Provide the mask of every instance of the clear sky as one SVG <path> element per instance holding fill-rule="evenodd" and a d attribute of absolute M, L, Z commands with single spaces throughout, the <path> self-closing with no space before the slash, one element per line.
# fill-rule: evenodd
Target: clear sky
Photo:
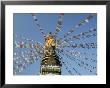
<path fill-rule="evenodd" d="M 42 43 L 42 45 L 44 44 L 44 40 L 41 34 L 33 22 L 33 19 L 31 14 L 29 13 L 15 13 L 14 16 L 14 30 L 13 28 L 14 34 L 14 41 L 16 40 L 15 35 L 15 34 L 19 36 L 25 36 L 23 37 L 28 38 L 38 42 Z M 89 72 L 88 70 L 83 67 L 77 66 L 79 65 L 75 62 L 79 62 L 80 63 L 80 61 L 78 61 L 78 59 L 84 61 L 84 62 L 90 64 L 89 68 L 91 68 L 90 66 L 95 66 L 98 64 L 91 61 L 91 58 L 96 60 L 97 58 L 97 49 L 86 49 L 80 48 L 82 49 L 75 48 L 77 49 L 70 48 L 69 51 L 80 51 L 78 52 L 82 53 L 86 52 L 86 56 L 90 59 L 88 60 L 86 60 L 81 57 L 79 58 L 72 58 L 75 60 L 72 60 L 66 57 L 66 55 L 63 55 L 61 54 L 62 57 L 64 62 L 67 63 L 68 70 L 69 68 L 73 74 L 77 74 L 74 69 L 76 69 L 78 73 L 80 73 L 82 75 L 90 75 L 96 73 L 96 70 L 98 69 L 93 70 L 93 73 Z M 61 30 L 58 34 L 57 40 L 59 38 L 63 38 L 64 34 L 67 32 L 77 24 L 83 19 L 89 15 L 89 13 L 65 13 L 64 15 L 63 24 Z M 39 23 L 44 29 L 44 31 L 47 35 L 50 32 L 55 32 L 56 26 L 58 19 L 59 14 L 57 13 L 36 13 L 36 15 L 39 21 Z M 82 33 L 80 32 L 85 32 L 91 29 L 92 28 L 96 28 L 97 30 L 97 15 L 95 15 L 90 21 L 90 22 L 85 24 L 80 27 L 74 32 L 69 36 L 73 36 Z M 39 60 L 33 64 L 31 64 L 28 68 L 23 71 L 17 74 L 24 75 L 34 75 L 39 74 L 40 66 L 40 60 Z M 84 39 L 74 41 L 73 44 L 76 43 L 96 43 L 97 41 L 96 35 L 95 37 L 92 37 Z M 69 74 L 64 65 L 62 67 L 62 75 L 69 75 Z M 91 55 L 94 53 L 96 55 Z M 21 38 L 17 39 L 20 40 L 20 39 Z M 15 48 L 14 51 L 15 53 Z M 83 53 L 82 56 L 84 55 Z M 65 48 L 64 50 L 66 50 Z M 22 49 L 21 50 L 22 52 Z"/>

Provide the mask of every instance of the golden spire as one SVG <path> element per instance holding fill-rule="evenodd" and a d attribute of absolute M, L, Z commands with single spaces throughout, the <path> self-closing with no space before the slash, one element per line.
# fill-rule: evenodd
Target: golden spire
<path fill-rule="evenodd" d="M 53 37 L 51 33 L 50 33 L 46 36 L 45 41 L 45 48 L 54 47 L 52 46 L 56 47 L 56 42 L 54 36 Z"/>

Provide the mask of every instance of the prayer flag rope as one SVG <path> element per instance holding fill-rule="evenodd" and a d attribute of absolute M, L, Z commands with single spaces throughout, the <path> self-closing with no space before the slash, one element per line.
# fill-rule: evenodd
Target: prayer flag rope
<path fill-rule="evenodd" d="M 71 44 L 68 43 L 71 42 L 72 42 L 76 40 L 79 40 L 92 37 L 92 36 L 96 36 L 96 29 L 95 28 L 91 28 L 93 29 L 86 31 L 88 32 L 82 32 L 79 34 L 71 37 L 63 40 L 61 39 L 57 40 L 57 45 L 59 46 L 63 46 L 63 48 L 66 44 L 66 46 Z"/>
<path fill-rule="evenodd" d="M 60 13 L 57 24 L 55 33 L 53 34 L 56 35 L 60 30 L 61 32 L 61 29 L 63 21 L 64 13 Z"/>
<path fill-rule="evenodd" d="M 82 67 L 87 70 L 91 73 L 93 73 L 95 75 L 98 73 L 94 73 L 92 69 L 87 67 L 89 66 L 87 64 L 85 67 L 85 63 L 83 61 L 81 62 L 75 61 L 77 60 L 79 60 L 70 56 L 65 52 L 64 53 L 60 52 L 60 53 L 64 55 L 65 54 L 67 58 L 72 60 L 80 67 Z M 93 69 L 96 69 L 96 67 L 93 67 Z"/>
<path fill-rule="evenodd" d="M 36 13 L 32 13 L 32 16 L 34 20 L 34 22 L 43 36 L 43 37 L 47 37 L 46 36 L 44 32 L 44 30 L 41 26 L 38 21 L 38 19 L 35 14 Z"/>
<path fill-rule="evenodd" d="M 65 34 L 64 33 L 64 38 L 65 38 L 77 29 L 81 26 L 86 24 L 87 23 L 93 18 L 94 14 L 90 14 L 90 15 L 86 17 L 86 18 L 82 20 L 76 25 L 74 26 L 76 27 L 74 27 L 69 31 Z"/>

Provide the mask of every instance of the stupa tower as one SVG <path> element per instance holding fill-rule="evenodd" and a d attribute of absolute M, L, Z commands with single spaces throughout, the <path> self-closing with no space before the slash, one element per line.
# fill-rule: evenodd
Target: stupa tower
<path fill-rule="evenodd" d="M 41 67 L 40 71 L 41 75 L 61 75 L 61 64 L 59 60 L 59 58 L 56 53 L 55 51 L 56 47 L 56 41 L 54 37 L 50 32 L 46 37 L 45 40 L 44 53 L 44 57 L 42 59 L 41 63 Z"/>

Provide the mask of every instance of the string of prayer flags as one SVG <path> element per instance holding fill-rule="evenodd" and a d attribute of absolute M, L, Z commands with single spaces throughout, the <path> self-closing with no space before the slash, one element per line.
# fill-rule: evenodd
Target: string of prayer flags
<path fill-rule="evenodd" d="M 32 13 L 32 16 L 36 25 L 43 36 L 44 37 L 46 37 L 46 34 L 45 36 L 44 30 L 39 23 L 35 13 Z"/>
<path fill-rule="evenodd" d="M 76 40 L 79 40 L 83 38 L 89 38 L 93 36 L 96 36 L 96 30 L 97 29 L 93 28 L 91 29 L 86 32 L 81 32 L 80 34 L 72 36 L 63 40 L 61 38 L 60 41 L 61 42 L 60 44 L 58 40 L 59 47 L 61 45 L 62 46 L 66 44 L 64 43 L 72 42 Z"/>
<path fill-rule="evenodd" d="M 63 21 L 64 13 L 60 13 L 57 24 L 56 29 L 56 31 L 54 35 L 56 35 L 60 30 L 61 32 L 61 29 Z"/>
<path fill-rule="evenodd" d="M 93 17 L 93 14 L 90 14 L 90 15 L 86 17 L 86 18 L 82 20 L 73 28 L 65 34 L 64 33 L 64 38 L 65 38 L 70 34 L 80 27 L 80 26 L 84 25 L 90 21 Z"/>
<path fill-rule="evenodd" d="M 42 46 L 38 44 L 27 43 L 21 42 L 19 43 L 15 43 L 15 47 L 18 48 L 36 48 L 34 49 L 38 48 L 41 48 Z"/>
<path fill-rule="evenodd" d="M 64 54 L 68 57 L 67 58 L 72 60 L 80 67 L 82 67 L 87 70 L 91 73 L 97 74 L 93 72 L 93 68 L 95 69 L 97 68 L 93 66 L 89 65 L 85 65 L 87 64 L 85 62 L 80 60 L 76 58 L 71 57 L 71 55 L 67 55 L 69 54 L 65 52 L 62 54 L 66 53 Z M 92 67 L 92 68 L 91 70 L 90 66 Z"/>
<path fill-rule="evenodd" d="M 70 44 L 65 46 L 65 47 L 74 48 L 87 48 L 88 49 L 93 48 L 97 48 L 97 43 L 87 43 L 83 44 L 83 43 L 78 44 L 74 43 L 76 44 Z"/>

